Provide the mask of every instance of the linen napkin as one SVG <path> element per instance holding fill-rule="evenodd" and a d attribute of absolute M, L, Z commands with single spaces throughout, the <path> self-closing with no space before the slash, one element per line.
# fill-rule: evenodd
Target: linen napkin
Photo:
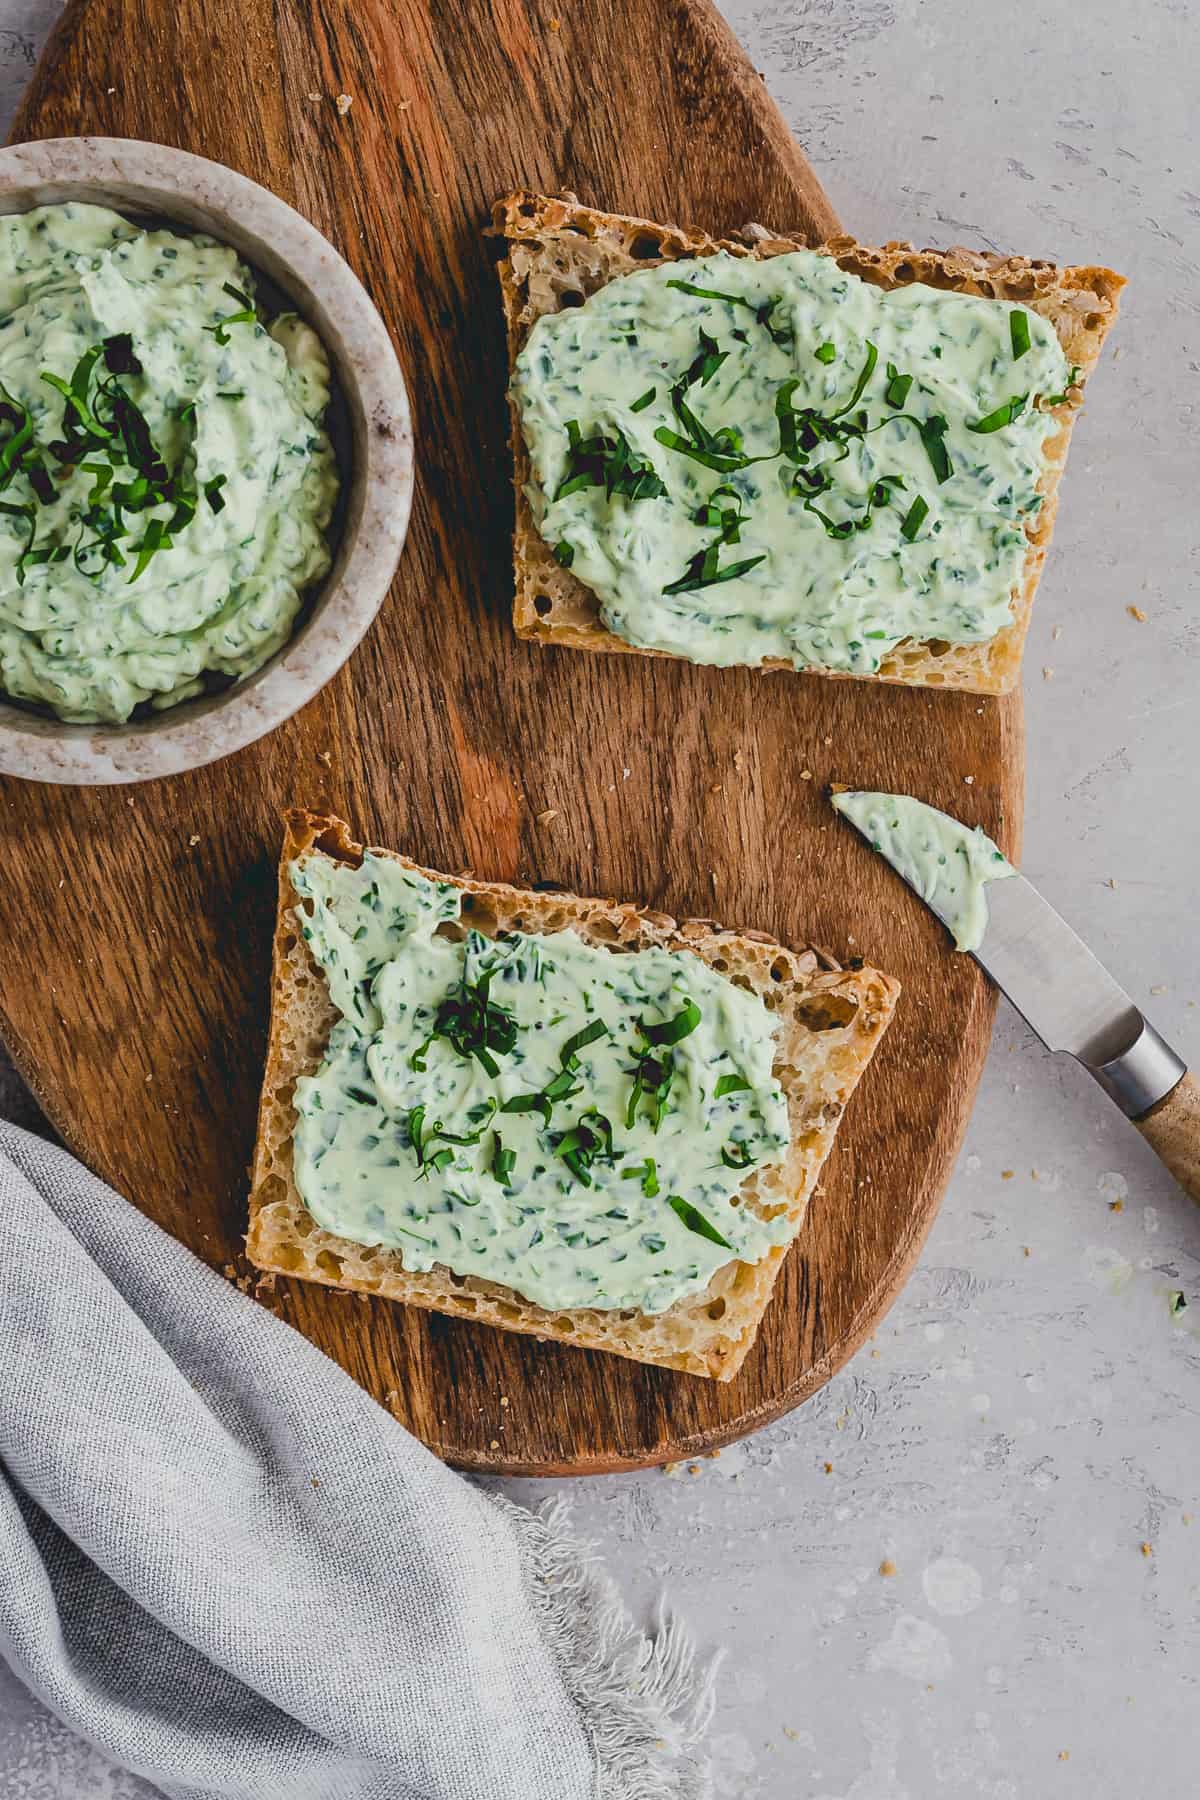
<path fill-rule="evenodd" d="M 57 1716 L 111 1759 L 181 1800 L 699 1800 L 710 1791 L 703 1740 L 711 1705 L 711 1670 L 701 1676 L 684 1635 L 668 1621 L 652 1640 L 635 1629 L 585 1551 L 566 1535 L 558 1512 L 527 1513 L 450 1472 L 305 1339 L 221 1279 L 66 1154 L 0 1121 L 0 1655 Z"/>

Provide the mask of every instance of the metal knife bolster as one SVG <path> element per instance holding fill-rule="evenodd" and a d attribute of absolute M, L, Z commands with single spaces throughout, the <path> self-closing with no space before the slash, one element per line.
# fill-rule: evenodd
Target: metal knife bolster
<path fill-rule="evenodd" d="M 1174 1090 L 1186 1072 L 1186 1065 L 1150 1023 L 1139 1014 L 1140 1030 L 1128 1049 L 1108 1061 L 1096 1064 L 1080 1059 L 1089 1072 L 1129 1118 L 1140 1119 Z"/>

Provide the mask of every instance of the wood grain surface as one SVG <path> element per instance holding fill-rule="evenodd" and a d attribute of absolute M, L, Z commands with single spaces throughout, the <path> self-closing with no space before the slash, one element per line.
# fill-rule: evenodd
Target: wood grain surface
<path fill-rule="evenodd" d="M 52 1119 L 86 1161 L 216 1267 L 238 1270 L 263 1045 L 279 811 L 293 801 L 342 814 L 360 834 L 437 867 L 624 897 L 876 960 L 906 984 L 896 1022 L 857 1096 L 753 1353 L 737 1382 L 723 1386 L 291 1282 L 264 1297 L 446 1458 L 478 1470 L 593 1472 L 692 1455 L 734 1438 L 811 1395 L 869 1332 L 901 1285 L 932 1218 L 967 1116 L 987 1043 L 993 1003 L 977 970 L 821 801 L 825 781 L 908 790 L 981 824 L 1017 853 L 1022 789 L 1020 702 L 537 649 L 512 637 L 503 343 L 491 247 L 479 235 L 494 196 L 513 185 L 572 189 L 591 204 L 725 231 L 752 219 L 817 240 L 837 224 L 827 200 L 726 28 L 702 0 L 255 0 L 87 0 L 70 8 L 41 65 L 13 135 L 32 138 L 88 132 L 157 139 L 222 160 L 279 192 L 328 234 L 371 290 L 397 343 L 414 399 L 419 483 L 407 551 L 380 620 L 338 678 L 289 726 L 217 766 L 152 786 L 81 791 L 0 781 L 0 1027 Z"/>

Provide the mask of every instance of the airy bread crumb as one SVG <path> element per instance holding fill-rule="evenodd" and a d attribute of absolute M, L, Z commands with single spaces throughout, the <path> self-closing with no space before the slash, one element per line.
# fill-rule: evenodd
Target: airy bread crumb
<path fill-rule="evenodd" d="M 351 1242 L 322 1229 L 306 1210 L 292 1175 L 293 1092 L 298 1078 L 318 1068 L 336 1017 L 324 978 L 297 926 L 301 903 L 288 873 L 294 859 L 317 855 L 356 865 L 365 853 L 341 820 L 298 810 L 288 814 L 280 870 L 269 1043 L 252 1174 L 247 1255 L 258 1268 L 383 1297 L 557 1341 L 563 1341 L 722 1380 L 732 1379 L 753 1342 L 787 1248 L 773 1248 L 759 1264 L 732 1262 L 716 1272 L 705 1291 L 682 1298 L 659 1315 L 589 1309 L 547 1311 L 497 1283 L 438 1267 L 427 1273 L 406 1270 L 400 1252 Z M 538 893 L 462 879 L 463 919 L 481 932 L 574 930 L 588 942 L 617 952 L 655 945 L 691 952 L 738 984 L 758 994 L 778 1019 L 775 1073 L 787 1097 L 792 1143 L 784 1164 L 750 1173 L 743 1185 L 744 1204 L 755 1208 L 785 1204 L 798 1228 L 844 1109 L 888 1025 L 899 991 L 897 982 L 869 966 L 846 971 L 816 949 L 788 950 L 759 934 L 734 934 L 704 919 L 679 923 L 665 915 L 617 903 L 557 893 Z"/>
<path fill-rule="evenodd" d="M 511 366 L 536 319 L 587 298 L 613 278 L 669 260 L 726 253 L 759 259 L 813 247 L 757 229 L 733 240 L 588 208 L 569 195 L 555 198 L 521 190 L 500 199 L 493 209 L 495 231 L 508 240 L 508 255 L 499 268 Z M 840 236 L 817 249 L 849 272 L 883 289 L 919 282 L 954 292 L 1019 302 L 1052 323 L 1068 359 L 1086 377 L 1095 368 L 1105 336 L 1116 319 L 1124 278 L 1102 267 L 1058 267 L 1043 261 L 962 250 L 920 250 L 896 241 L 874 249 Z M 884 681 L 1001 695 L 1016 686 L 1033 600 L 1053 529 L 1058 482 L 1064 467 L 1073 419 L 1082 402 L 1082 380 L 1055 411 L 1059 429 L 1046 440 L 1042 506 L 1026 526 L 1028 545 L 1020 589 L 1012 597 L 1013 623 L 984 644 L 904 640 L 884 658 L 878 675 L 812 670 L 825 678 Z M 598 597 L 558 563 L 537 530 L 525 490 L 532 473 L 515 405 L 510 403 L 516 507 L 514 628 L 520 637 L 593 651 L 659 656 L 674 653 L 634 646 L 603 627 Z M 793 669 L 782 659 L 767 659 L 762 669 Z"/>

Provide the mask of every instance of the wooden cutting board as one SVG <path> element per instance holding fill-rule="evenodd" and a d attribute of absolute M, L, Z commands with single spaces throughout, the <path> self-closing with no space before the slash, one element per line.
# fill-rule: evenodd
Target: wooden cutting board
<path fill-rule="evenodd" d="M 343 814 L 359 834 L 438 867 L 523 883 L 543 878 L 872 958 L 905 983 L 898 1018 L 859 1092 L 743 1375 L 723 1386 L 292 1282 L 266 1298 L 444 1457 L 481 1471 L 596 1472 L 692 1455 L 732 1439 L 810 1396 L 866 1336 L 900 1288 L 931 1221 L 967 1117 L 987 1043 L 993 1005 L 979 975 L 821 801 L 825 781 L 911 791 L 980 823 L 1016 852 L 1022 789 L 1020 703 L 533 648 L 511 635 L 503 343 L 491 247 L 479 235 L 495 195 L 514 185 L 573 190 L 589 203 L 723 231 L 753 220 L 819 241 L 838 221 L 750 66 L 706 0 L 75 0 L 51 42 L 15 128 L 16 139 L 87 133 L 156 139 L 224 161 L 291 201 L 336 243 L 371 291 L 395 339 L 411 386 L 418 457 L 417 503 L 401 570 L 377 624 L 339 677 L 289 726 L 215 767 L 149 786 L 79 791 L 0 781 L 0 1027 L 52 1120 L 86 1161 L 214 1266 L 241 1273 L 246 1182 L 263 1048 L 279 810 L 294 801 Z"/>

